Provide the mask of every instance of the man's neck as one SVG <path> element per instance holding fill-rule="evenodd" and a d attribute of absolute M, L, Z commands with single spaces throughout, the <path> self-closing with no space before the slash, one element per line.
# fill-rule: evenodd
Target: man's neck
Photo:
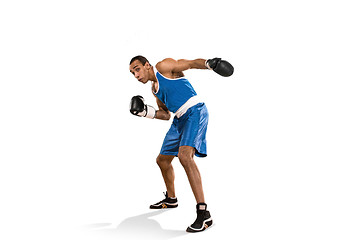
<path fill-rule="evenodd" d="M 157 80 L 155 74 L 154 68 L 155 67 L 151 66 L 150 71 L 150 76 L 149 80 L 153 82 L 156 82 Z"/>

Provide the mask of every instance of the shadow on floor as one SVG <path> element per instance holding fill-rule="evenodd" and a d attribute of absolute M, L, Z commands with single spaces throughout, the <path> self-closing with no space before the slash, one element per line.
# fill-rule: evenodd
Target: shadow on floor
<path fill-rule="evenodd" d="M 85 226 L 86 228 L 96 232 L 124 237 L 127 239 L 169 239 L 188 234 L 184 231 L 177 230 L 163 229 L 159 223 L 155 220 L 149 218 L 156 216 L 170 210 L 158 210 L 136 216 L 130 217 L 121 222 L 116 228 L 105 228 L 113 225 L 109 223 L 100 223 L 92 224 Z"/>

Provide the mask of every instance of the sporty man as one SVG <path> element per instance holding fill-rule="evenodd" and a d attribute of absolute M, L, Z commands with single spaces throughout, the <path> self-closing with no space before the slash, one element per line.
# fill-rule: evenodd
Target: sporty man
<path fill-rule="evenodd" d="M 185 59 L 177 60 L 167 58 L 152 66 L 146 58 L 142 56 L 136 56 L 131 59 L 129 69 L 138 81 L 145 84 L 151 80 L 152 86 L 152 91 L 156 99 L 158 110 L 151 106 L 145 104 L 143 97 L 139 96 L 135 96 L 131 99 L 130 108 L 130 112 L 137 116 L 155 119 L 169 120 L 171 116 L 170 112 L 175 114 L 172 125 L 166 135 L 159 155 L 156 160 L 157 163 L 160 168 L 167 190 L 164 200 L 150 206 L 151 209 L 174 208 L 178 206 L 178 202 L 175 194 L 174 179 L 174 171 L 171 162 L 177 156 L 185 170 L 197 203 L 197 217 L 194 223 L 187 228 L 187 232 L 198 232 L 203 231 L 212 225 L 212 219 L 205 202 L 200 173 L 194 160 L 194 155 L 198 157 L 207 157 L 206 139 L 206 135 L 208 120 L 208 112 L 206 106 L 197 96 L 197 94 L 189 81 L 185 77 L 183 71 L 190 69 L 210 69 L 223 76 L 231 76 L 234 70 L 231 64 L 221 58 L 186 60 Z"/>

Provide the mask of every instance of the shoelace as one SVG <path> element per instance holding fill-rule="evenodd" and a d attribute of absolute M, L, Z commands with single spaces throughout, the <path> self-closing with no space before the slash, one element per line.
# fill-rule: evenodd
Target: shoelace
<path fill-rule="evenodd" d="M 168 197 L 167 192 L 163 192 L 163 193 L 165 197 L 166 198 L 162 200 L 155 204 L 159 204 L 162 203 L 168 199 Z"/>

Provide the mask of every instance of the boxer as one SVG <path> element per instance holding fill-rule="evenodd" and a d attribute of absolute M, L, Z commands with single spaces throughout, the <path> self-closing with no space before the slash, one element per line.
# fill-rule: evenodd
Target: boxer
<path fill-rule="evenodd" d="M 213 222 L 205 201 L 200 173 L 194 160 L 194 156 L 201 157 L 206 157 L 207 153 L 206 134 L 208 122 L 208 111 L 204 102 L 199 99 L 196 92 L 183 72 L 189 69 L 207 69 L 212 70 L 222 76 L 227 77 L 232 75 L 234 70 L 233 66 L 228 62 L 220 58 L 187 60 L 183 59 L 177 60 L 170 58 L 165 59 L 152 66 L 146 58 L 142 56 L 135 56 L 130 60 L 129 70 L 140 83 L 147 84 L 150 80 L 153 95 L 155 96 L 158 109 L 152 106 L 146 104 L 144 98 L 138 95 L 132 98 L 130 104 L 130 112 L 137 116 L 153 119 L 170 120 L 171 116 L 171 111 L 175 115 L 171 126 L 165 137 L 159 154 L 156 161 L 161 171 L 166 187 L 165 199 L 150 206 L 150 209 L 175 208 L 179 205 L 175 193 L 174 180 L 175 176 L 171 162 L 176 156 L 184 168 L 197 203 L 196 207 L 197 217 L 194 223 L 187 228 L 186 232 L 200 232 L 205 230 L 212 225 Z"/>

